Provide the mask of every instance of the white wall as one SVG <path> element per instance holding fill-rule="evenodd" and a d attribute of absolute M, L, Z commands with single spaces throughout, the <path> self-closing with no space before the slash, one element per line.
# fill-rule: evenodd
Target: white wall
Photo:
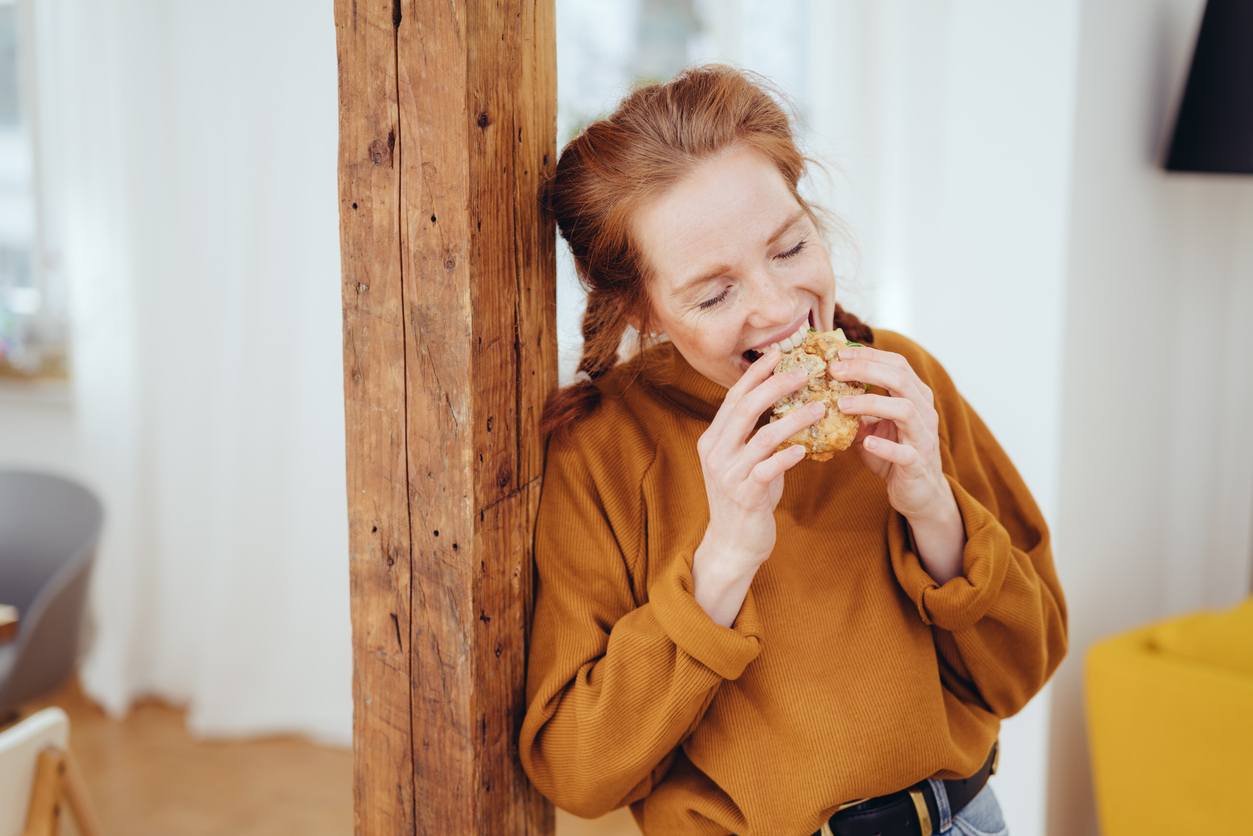
<path fill-rule="evenodd" d="M 0 380 L 0 468 L 44 471 L 70 478 L 80 478 L 81 456 L 76 437 L 74 411 L 68 385 L 63 383 L 31 384 Z"/>
<path fill-rule="evenodd" d="M 1165 174 L 1158 164 L 1173 118 L 1202 5 L 1198 0 L 1088 0 L 1082 3 L 1065 333 L 1057 335 L 1065 352 L 1057 552 L 1070 607 L 1071 655 L 1056 678 L 1051 741 L 1049 833 L 1076 836 L 1097 832 L 1083 715 L 1081 683 L 1083 655 L 1092 642 L 1117 630 L 1188 609 L 1231 604 L 1250 590 L 1250 513 L 1253 509 L 1253 447 L 1246 430 L 1253 422 L 1253 346 L 1246 321 L 1253 316 L 1253 178 Z"/>

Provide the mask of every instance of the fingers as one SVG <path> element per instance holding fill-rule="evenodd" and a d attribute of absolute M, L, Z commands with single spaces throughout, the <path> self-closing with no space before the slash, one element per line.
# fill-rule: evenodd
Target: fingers
<path fill-rule="evenodd" d="M 915 401 L 920 407 L 934 405 L 934 396 L 930 388 L 923 383 L 902 355 L 866 347 L 854 347 L 841 350 L 836 361 L 829 365 L 829 375 L 835 379 L 845 381 L 857 381 L 878 386 L 899 397 L 905 397 Z"/>
<path fill-rule="evenodd" d="M 820 404 L 807 404 L 793 410 L 776 421 L 763 427 L 748 442 L 749 449 L 756 449 L 762 454 L 754 457 L 754 464 L 807 426 L 811 426 L 827 414 L 827 407 Z"/>
<path fill-rule="evenodd" d="M 734 406 L 729 416 L 729 422 L 742 430 L 741 442 L 752 430 L 761 415 L 783 397 L 804 388 L 808 381 L 808 374 L 801 369 L 771 377 L 743 396 Z"/>
<path fill-rule="evenodd" d="M 774 367 L 778 362 L 780 354 L 778 348 L 771 348 L 750 365 L 748 369 L 741 377 L 728 391 L 726 401 L 738 402 L 742 397 L 772 375 Z"/>
<path fill-rule="evenodd" d="M 707 455 L 724 433 L 725 427 L 733 410 L 747 393 L 758 387 L 761 383 L 771 377 L 779 355 L 778 349 L 772 348 L 753 362 L 737 382 L 729 389 L 725 398 L 711 422 L 710 426 L 698 441 L 698 450 L 702 456 Z"/>
<path fill-rule="evenodd" d="M 758 483 L 764 488 L 780 475 L 804 459 L 805 448 L 799 445 L 793 445 L 772 455 L 768 458 L 760 462 L 751 470 L 749 478 Z"/>
<path fill-rule="evenodd" d="M 773 376 L 773 370 L 778 361 L 779 349 L 771 348 L 750 365 L 748 369 L 729 390 L 710 425 L 711 436 L 719 435 L 730 420 L 733 413 L 747 394 L 754 390 Z"/>
<path fill-rule="evenodd" d="M 868 416 L 881 419 L 888 419 L 894 422 L 906 442 L 922 447 L 932 446 L 938 439 L 938 413 L 929 404 L 920 409 L 917 403 L 910 399 L 869 394 L 846 396 L 840 399 L 838 405 L 841 411 L 848 415 Z"/>
<path fill-rule="evenodd" d="M 742 445 L 752 432 L 762 414 L 781 398 L 804 387 L 809 379 L 804 370 L 778 375 L 771 373 L 778 358 L 778 352 L 773 350 L 753 364 L 750 368 L 731 389 L 711 424 L 713 446 L 727 448 Z"/>
<path fill-rule="evenodd" d="M 861 382 L 878 386 L 886 390 L 892 397 L 886 398 L 874 395 L 850 396 L 840 400 L 841 410 L 847 413 L 892 419 L 898 423 L 907 439 L 920 442 L 935 436 L 938 431 L 938 414 L 934 407 L 934 396 L 930 388 L 921 381 L 905 359 L 899 355 L 865 347 L 842 349 L 838 360 L 830 365 L 829 374 L 836 380 Z"/>
<path fill-rule="evenodd" d="M 923 474 L 940 466 L 938 427 L 939 421 L 932 391 L 919 378 L 907 361 L 899 355 L 866 347 L 842 349 L 838 360 L 830 365 L 829 372 L 834 379 L 867 383 L 881 387 L 888 392 L 888 396 L 867 393 L 847 396 L 840 399 L 838 406 L 846 414 L 862 416 L 857 441 L 865 463 L 880 462 L 871 469 L 898 467 L 900 476 L 910 480 L 921 478 Z M 866 426 L 867 418 L 880 420 L 872 426 Z"/>
<path fill-rule="evenodd" d="M 916 449 L 910 445 L 898 443 L 876 435 L 870 435 L 865 438 L 862 445 L 865 450 L 872 455 L 887 462 L 906 468 L 911 468 L 919 462 L 920 455 Z"/>
<path fill-rule="evenodd" d="M 710 458 L 720 460 L 724 463 L 722 469 L 730 483 L 735 484 L 747 480 L 759 464 L 772 456 L 780 445 L 796 433 L 820 420 L 826 413 L 826 408 L 821 404 L 809 404 L 793 410 L 777 421 L 763 426 L 748 440 L 724 455 L 718 455 L 721 451 L 716 451 Z"/>

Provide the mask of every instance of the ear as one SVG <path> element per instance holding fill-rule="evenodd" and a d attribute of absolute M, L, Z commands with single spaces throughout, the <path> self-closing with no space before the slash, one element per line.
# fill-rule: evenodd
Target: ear
<path fill-rule="evenodd" d="M 637 308 L 625 310 L 623 314 L 623 321 L 638 333 L 644 333 L 644 327 L 655 328 L 656 324 L 655 320 L 649 315 L 650 311 L 642 311 Z"/>

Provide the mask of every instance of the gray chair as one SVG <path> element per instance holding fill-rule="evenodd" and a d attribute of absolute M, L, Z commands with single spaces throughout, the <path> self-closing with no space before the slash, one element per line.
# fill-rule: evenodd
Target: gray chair
<path fill-rule="evenodd" d="M 103 522 L 103 506 L 92 492 L 69 480 L 41 473 L 0 470 L 0 603 L 15 605 L 20 613 L 20 631 L 17 640 L 0 646 L 0 722 L 19 705 L 54 690 L 71 674 L 77 662 L 89 576 Z"/>

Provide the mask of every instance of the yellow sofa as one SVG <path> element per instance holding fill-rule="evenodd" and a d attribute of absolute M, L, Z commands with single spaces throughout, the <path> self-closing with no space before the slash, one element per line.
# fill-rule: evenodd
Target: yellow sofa
<path fill-rule="evenodd" d="M 1090 648 L 1086 660 L 1086 707 L 1095 787 L 1102 836 L 1142 836 L 1190 834 L 1253 834 L 1253 602 L 1253 598 L 1224 612 L 1201 612 L 1154 623 L 1099 642 Z"/>

